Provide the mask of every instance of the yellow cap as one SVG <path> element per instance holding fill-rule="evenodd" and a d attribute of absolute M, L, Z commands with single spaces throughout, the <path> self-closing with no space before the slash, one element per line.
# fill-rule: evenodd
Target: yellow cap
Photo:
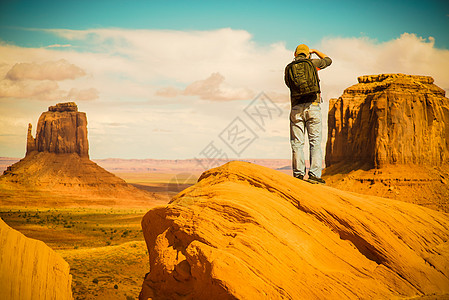
<path fill-rule="evenodd" d="M 295 51 L 295 57 L 302 53 L 306 55 L 307 57 L 309 54 L 309 48 L 308 46 L 304 44 L 299 44 L 301 45 L 298 45 Z"/>

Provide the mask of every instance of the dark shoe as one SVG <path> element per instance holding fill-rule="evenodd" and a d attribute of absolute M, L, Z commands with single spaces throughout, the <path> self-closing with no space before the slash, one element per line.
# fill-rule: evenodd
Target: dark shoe
<path fill-rule="evenodd" d="M 321 178 L 313 176 L 315 175 L 310 175 L 309 173 L 309 176 L 307 180 L 309 182 L 315 184 L 323 184 L 327 183 Z"/>
<path fill-rule="evenodd" d="M 298 176 L 293 176 L 296 178 L 302 180 L 304 180 L 304 175 L 296 175 Z"/>

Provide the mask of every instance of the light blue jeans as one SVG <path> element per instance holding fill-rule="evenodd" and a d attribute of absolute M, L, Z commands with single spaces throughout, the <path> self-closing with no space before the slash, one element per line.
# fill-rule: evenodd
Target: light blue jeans
<path fill-rule="evenodd" d="M 306 172 L 304 154 L 305 130 L 307 130 L 309 142 L 310 166 L 309 175 L 313 175 L 320 178 L 322 170 L 322 152 L 321 148 L 322 130 L 322 120 L 320 104 L 315 102 L 296 104 L 291 110 L 290 117 L 290 139 L 292 150 L 292 162 L 293 174 L 296 178 L 300 175 L 304 176 Z"/>

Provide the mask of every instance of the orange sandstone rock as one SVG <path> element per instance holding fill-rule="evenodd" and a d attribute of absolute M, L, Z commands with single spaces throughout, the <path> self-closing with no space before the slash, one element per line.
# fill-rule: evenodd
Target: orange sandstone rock
<path fill-rule="evenodd" d="M 449 187 L 447 183 L 449 172 L 449 99 L 445 97 L 445 91 L 434 84 L 433 77 L 398 74 L 379 74 L 381 75 L 362 76 L 358 78 L 359 83 L 346 89 L 341 97 L 329 100 L 328 137 L 326 149 L 326 168 L 323 175 L 328 185 L 353 192 L 364 193 L 418 204 L 449 213 Z"/>
<path fill-rule="evenodd" d="M 328 139 L 326 149 L 326 167 L 341 162 L 362 162 L 372 167 L 379 168 L 389 164 L 406 164 L 439 165 L 449 163 L 449 99 L 445 97 L 445 91 L 432 83 L 435 81 L 430 76 L 419 76 L 399 74 L 382 74 L 380 75 L 362 76 L 358 78 L 359 83 L 346 89 L 341 97 L 337 99 L 331 99 L 329 105 L 328 132 Z"/>
<path fill-rule="evenodd" d="M 34 139 L 31 134 L 31 123 L 29 126 L 27 140 L 27 155 L 33 151 L 46 152 L 59 154 L 66 153 L 76 153 L 82 157 L 88 157 L 87 118 L 85 112 L 78 112 L 77 105 L 72 101 L 67 103 L 60 103 L 55 106 L 50 106 L 48 112 L 44 112 L 39 119 L 37 126 L 36 138 Z"/>
<path fill-rule="evenodd" d="M 198 183 L 177 195 L 167 206 L 151 209 L 142 220 L 142 226 L 149 253 L 150 271 L 143 283 L 140 299 L 380 299 L 405 298 L 432 295 L 449 295 L 449 218 L 446 214 L 408 203 L 341 191 L 330 187 L 310 184 L 274 170 L 245 162 L 231 162 L 202 174 Z"/>
<path fill-rule="evenodd" d="M 72 276 L 69 274 L 70 268 L 68 264 L 62 257 L 41 241 L 28 238 L 19 232 L 9 227 L 4 221 L 0 219 L 0 299 L 16 300 L 23 299 L 57 299 L 59 300 L 72 299 L 71 284 Z"/>
<path fill-rule="evenodd" d="M 152 206 L 161 198 L 153 193 L 146 192 L 126 183 L 124 180 L 105 170 L 89 159 L 87 132 L 87 120 L 85 112 L 79 112 L 75 102 L 68 102 L 49 107 L 49 111 L 42 113 L 38 122 L 36 138 L 32 138 L 31 125 L 28 126 L 27 145 L 27 152 L 25 157 L 18 162 L 8 167 L 0 178 L 0 205 L 24 205 L 49 207 L 60 206 L 146 206 Z"/>

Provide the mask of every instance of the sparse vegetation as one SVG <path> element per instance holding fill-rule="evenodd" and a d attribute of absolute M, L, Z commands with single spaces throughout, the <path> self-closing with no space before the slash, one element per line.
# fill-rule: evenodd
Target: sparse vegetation
<path fill-rule="evenodd" d="M 23 233 L 29 237 L 41 240 L 54 249 L 74 249 L 75 246 L 86 248 L 99 247 L 103 246 L 107 243 L 117 245 L 127 242 L 134 241 L 143 241 L 143 235 L 141 234 L 140 221 L 146 210 L 106 209 L 108 210 L 83 208 L 84 209 L 53 209 L 40 210 L 31 208 L 25 209 L 0 209 L 0 216 L 7 224 Z"/>
<path fill-rule="evenodd" d="M 41 240 L 61 254 L 71 267 L 73 295 L 75 299 L 94 299 L 100 296 L 107 290 L 113 290 L 116 295 L 115 299 L 136 299 L 141 287 L 141 279 L 148 270 L 148 256 L 141 229 L 140 220 L 148 210 L 104 209 L 91 209 L 87 208 L 39 210 L 31 208 L 23 209 L 0 209 L 0 216 L 7 224 L 23 233 L 29 237 Z M 102 254 L 95 254 L 92 258 L 90 254 L 82 254 L 91 249 L 104 249 Z M 105 246 L 120 246 L 128 245 L 120 251 L 115 248 L 108 250 Z M 114 282 L 117 288 L 113 289 L 110 282 Z M 112 259 L 109 255 L 114 255 Z"/>

